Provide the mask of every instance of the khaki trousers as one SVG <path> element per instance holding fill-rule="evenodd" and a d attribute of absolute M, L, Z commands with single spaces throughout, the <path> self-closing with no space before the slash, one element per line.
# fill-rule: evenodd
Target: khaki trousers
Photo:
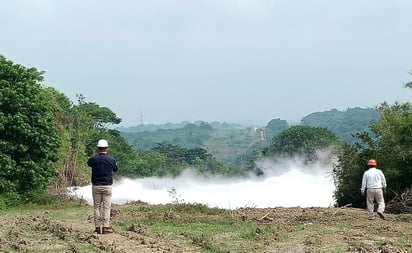
<path fill-rule="evenodd" d="M 93 201 L 94 207 L 94 217 L 95 227 L 110 227 L 110 218 L 111 204 L 112 190 L 112 186 L 110 185 L 106 185 L 108 186 L 92 186 Z"/>
<path fill-rule="evenodd" d="M 385 208 L 385 204 L 383 194 L 383 190 L 380 188 L 376 189 L 367 189 L 367 202 L 368 218 L 371 219 L 375 218 L 374 209 L 374 201 L 376 201 L 378 205 L 377 213 L 378 212 L 383 213 Z"/>

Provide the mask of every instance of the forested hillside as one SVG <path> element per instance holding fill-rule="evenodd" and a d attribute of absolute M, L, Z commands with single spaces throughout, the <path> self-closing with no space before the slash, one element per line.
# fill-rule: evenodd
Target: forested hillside
<path fill-rule="evenodd" d="M 308 115 L 302 118 L 301 122 L 305 125 L 317 127 L 322 127 L 326 128 L 330 130 L 336 134 L 344 141 L 349 143 L 353 143 L 358 140 L 353 136 L 354 133 L 365 132 L 371 134 L 372 132 L 369 127 L 370 121 L 379 121 L 379 113 L 376 109 L 372 108 L 361 108 L 357 107 L 355 108 L 349 108 L 344 111 L 340 111 L 333 109 L 328 111 L 320 112 L 316 112 Z"/>
<path fill-rule="evenodd" d="M 163 143 L 175 145 L 187 148 L 202 148 L 206 150 L 220 161 L 227 163 L 233 163 L 243 155 L 254 149 L 258 148 L 262 149 L 267 143 L 267 139 L 262 139 L 261 130 L 253 128 L 223 130 L 213 129 L 210 125 L 203 123 L 197 125 L 193 123 L 189 123 L 184 127 L 180 129 L 159 129 L 155 131 L 149 131 L 134 133 L 129 133 L 121 132 L 122 136 L 138 150 L 149 150 L 155 148 L 159 143 Z"/>
<path fill-rule="evenodd" d="M 243 129 L 244 127 L 243 125 L 239 124 L 215 121 L 213 122 L 198 121 L 192 122 L 187 121 L 183 121 L 179 123 L 175 123 L 151 124 L 140 124 L 136 126 L 128 127 L 121 127 L 115 128 L 121 132 L 126 133 L 130 133 L 151 131 L 162 130 L 179 129 L 183 128 L 187 125 L 189 124 L 193 124 L 197 125 L 206 124 L 210 125 L 213 129 L 225 130 L 225 129 L 229 130 L 238 129 Z"/>
<path fill-rule="evenodd" d="M 156 127 L 152 126 L 148 129 L 155 129 L 157 130 L 144 131 L 145 127 L 143 125 L 136 127 L 118 129 L 125 138 L 130 143 L 137 149 L 150 150 L 159 143 L 165 143 L 190 148 L 202 148 L 206 150 L 220 161 L 231 164 L 239 165 L 245 162 L 256 152 L 262 152 L 263 149 L 268 146 L 273 137 L 290 127 L 287 121 L 279 119 L 270 120 L 267 125 L 262 127 L 258 126 L 244 126 L 240 130 L 238 125 L 232 125 L 225 123 L 216 123 L 212 125 L 202 121 L 193 123 L 185 122 L 181 124 L 169 124 Z M 379 121 L 379 113 L 376 109 L 368 108 L 350 108 L 342 112 L 336 109 L 328 111 L 312 113 L 302 118 L 301 124 L 308 126 L 326 128 L 338 136 L 340 140 L 349 143 L 353 143 L 358 140 L 353 135 L 357 133 L 372 133 L 369 127 L 370 121 Z"/>

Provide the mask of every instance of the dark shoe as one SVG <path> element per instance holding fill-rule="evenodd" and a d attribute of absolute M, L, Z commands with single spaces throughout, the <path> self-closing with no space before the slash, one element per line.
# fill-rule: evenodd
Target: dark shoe
<path fill-rule="evenodd" d="M 101 234 L 102 232 L 101 233 L 101 228 L 100 227 L 96 227 L 94 231 L 92 232 L 94 233 Z"/>
<path fill-rule="evenodd" d="M 385 220 L 385 218 L 383 214 L 384 213 L 378 212 L 377 212 L 380 218 L 384 220 Z"/>
<path fill-rule="evenodd" d="M 114 232 L 112 228 L 110 227 L 103 227 L 103 232 L 102 230 L 103 234 L 110 234 Z"/>

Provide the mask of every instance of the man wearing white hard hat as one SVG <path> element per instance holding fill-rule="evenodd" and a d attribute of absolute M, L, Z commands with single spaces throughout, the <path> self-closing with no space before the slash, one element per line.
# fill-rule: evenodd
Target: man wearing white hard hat
<path fill-rule="evenodd" d="M 111 202 L 113 178 L 113 172 L 117 172 L 118 168 L 117 164 L 114 158 L 108 155 L 108 148 L 109 146 L 107 140 L 102 139 L 97 142 L 97 149 L 98 153 L 92 157 L 90 157 L 87 163 L 92 169 L 92 177 L 91 175 L 94 210 L 95 232 L 99 234 L 108 234 L 113 233 L 113 229 L 110 226 L 110 220 Z"/>

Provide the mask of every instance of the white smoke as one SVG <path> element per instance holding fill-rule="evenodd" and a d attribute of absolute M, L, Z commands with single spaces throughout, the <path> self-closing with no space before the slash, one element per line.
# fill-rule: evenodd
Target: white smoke
<path fill-rule="evenodd" d="M 251 175 L 244 178 L 203 177 L 195 174 L 189 169 L 185 170 L 180 176 L 173 178 L 159 178 L 155 177 L 135 179 L 124 178 L 114 184 L 112 202 L 116 204 L 122 204 L 134 201 L 142 201 L 150 204 L 183 203 L 197 203 L 204 204 L 210 207 L 216 207 L 228 209 L 234 209 L 242 207 L 255 207 L 259 208 L 272 207 L 328 207 L 334 205 L 333 193 L 335 189 L 332 176 L 332 164 L 323 162 L 306 165 L 300 159 L 280 161 L 276 163 L 269 159 L 257 161 L 256 165 L 264 174 L 260 176 Z M 86 200 L 90 205 L 92 202 L 91 185 L 87 186 L 72 188 L 72 194 Z"/>

